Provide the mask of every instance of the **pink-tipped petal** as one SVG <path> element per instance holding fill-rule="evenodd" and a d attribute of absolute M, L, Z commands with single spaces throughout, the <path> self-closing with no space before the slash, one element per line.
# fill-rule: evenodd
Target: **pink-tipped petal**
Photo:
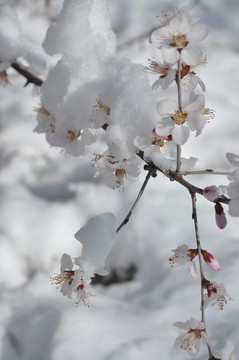
<path fill-rule="evenodd" d="M 218 260 L 211 254 L 205 250 L 202 250 L 202 255 L 204 259 L 204 260 L 211 269 L 215 271 L 219 271 L 220 269 L 220 264 Z"/>
<path fill-rule="evenodd" d="M 208 200 L 213 202 L 217 199 L 219 194 L 218 191 L 217 187 L 213 185 L 214 186 L 209 186 L 205 188 L 204 187 L 203 193 L 204 197 Z"/>

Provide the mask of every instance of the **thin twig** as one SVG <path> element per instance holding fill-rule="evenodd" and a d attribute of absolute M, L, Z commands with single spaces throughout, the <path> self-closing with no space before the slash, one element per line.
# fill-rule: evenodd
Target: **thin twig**
<path fill-rule="evenodd" d="M 199 265 L 201 281 L 201 322 L 203 322 L 205 326 L 205 333 L 206 331 L 205 312 L 204 304 L 203 289 L 203 279 L 204 281 L 203 265 L 201 249 L 201 245 L 200 241 L 198 223 L 197 215 L 196 202 L 196 193 L 194 192 L 190 192 L 191 197 L 192 201 L 192 218 L 194 222 L 195 234 L 197 247 L 198 253 Z M 209 344 L 207 341 L 207 345 L 209 354 L 209 359 L 213 359 L 213 355 Z"/>
<path fill-rule="evenodd" d="M 123 226 L 127 224 L 131 216 L 139 201 L 142 196 L 146 186 L 151 176 L 155 177 L 156 175 L 156 171 L 154 167 L 152 169 L 151 165 L 148 170 L 148 172 L 143 184 L 140 190 L 136 199 L 129 212 L 123 221 L 117 229 L 116 232 L 118 233 L 121 229 Z"/>
<path fill-rule="evenodd" d="M 30 83 L 32 83 L 38 86 L 41 86 L 43 82 L 43 80 L 42 80 L 31 73 L 27 70 L 21 66 L 16 62 L 15 62 L 11 64 L 11 67 L 15 69 L 20 75 L 24 76 L 27 80 L 24 86 L 25 87 Z"/>
<path fill-rule="evenodd" d="M 188 175 L 202 175 L 206 174 L 215 175 L 224 175 L 229 176 L 233 174 L 233 172 L 223 171 L 215 171 L 211 169 L 204 169 L 206 170 L 193 171 L 189 171 L 181 172 L 181 175 L 185 176 Z"/>

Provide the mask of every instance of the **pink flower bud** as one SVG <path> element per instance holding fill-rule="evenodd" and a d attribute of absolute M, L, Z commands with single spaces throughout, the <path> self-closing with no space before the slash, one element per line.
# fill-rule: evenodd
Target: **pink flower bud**
<path fill-rule="evenodd" d="M 218 260 L 211 254 L 205 250 L 202 250 L 201 252 L 204 259 L 204 260 L 211 269 L 215 271 L 219 271 L 220 269 L 220 264 Z"/>
<path fill-rule="evenodd" d="M 207 187 L 203 190 L 203 194 L 206 199 L 213 202 L 217 199 L 219 194 L 218 191 L 217 187 L 214 185 L 212 186 Z"/>
<path fill-rule="evenodd" d="M 215 212 L 216 218 L 215 216 L 217 226 L 221 229 L 225 228 L 227 224 L 227 220 L 225 215 L 224 210 L 222 206 L 218 201 L 215 206 L 215 210 L 216 214 Z"/>

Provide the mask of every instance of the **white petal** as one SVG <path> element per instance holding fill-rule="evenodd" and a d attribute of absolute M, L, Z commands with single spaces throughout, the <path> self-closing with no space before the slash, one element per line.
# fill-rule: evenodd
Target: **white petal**
<path fill-rule="evenodd" d="M 169 36 L 168 32 L 166 28 L 168 28 L 168 26 L 164 26 L 166 27 L 163 27 L 154 31 L 153 32 L 151 35 L 151 40 L 152 44 L 158 48 L 161 48 L 165 43 L 169 37 L 171 38 L 171 36 Z"/>
<path fill-rule="evenodd" d="M 232 199 L 229 203 L 229 211 L 228 211 L 230 215 L 235 217 L 239 217 L 239 199 L 235 199 L 235 200 Z"/>
<path fill-rule="evenodd" d="M 196 265 L 194 261 L 192 260 L 193 261 L 189 261 L 188 264 L 188 269 L 192 278 L 192 279 L 196 279 L 197 277 L 196 269 Z"/>
<path fill-rule="evenodd" d="M 206 25 L 200 24 L 196 24 L 192 26 L 191 27 L 189 32 L 187 35 L 187 40 L 190 42 L 199 42 L 203 40 L 207 37 L 208 33 L 208 28 Z"/>
<path fill-rule="evenodd" d="M 201 61 L 202 55 L 201 51 L 194 47 L 188 46 L 182 50 L 181 55 L 182 60 L 185 64 L 190 65 L 196 65 Z"/>
<path fill-rule="evenodd" d="M 66 270 L 71 270 L 73 267 L 73 263 L 71 258 L 68 254 L 64 253 L 61 258 L 60 265 L 61 263 L 60 272 L 61 273 L 65 272 L 63 271 Z"/>
<path fill-rule="evenodd" d="M 178 145 L 182 145 L 186 142 L 189 137 L 190 133 L 190 129 L 189 131 L 188 127 L 181 125 L 175 125 L 175 126 L 172 132 L 172 137 L 174 142 Z"/>
<path fill-rule="evenodd" d="M 190 130 L 193 131 L 203 129 L 206 123 L 206 118 L 200 112 L 194 111 L 188 114 L 187 120 L 187 124 Z"/>
<path fill-rule="evenodd" d="M 162 136 L 167 136 L 171 134 L 173 129 L 174 129 L 174 123 L 171 118 L 167 117 L 160 119 L 160 120 L 157 124 L 155 128 L 155 131 L 157 135 Z"/>
<path fill-rule="evenodd" d="M 164 61 L 171 65 L 172 65 L 177 62 L 177 61 L 179 58 L 179 51 L 173 47 L 169 46 L 164 46 L 162 49 L 162 54 Z"/>
<path fill-rule="evenodd" d="M 158 102 L 156 107 L 158 112 L 160 116 L 170 115 L 175 113 L 177 111 L 178 107 L 177 103 L 175 100 L 168 98 L 163 100 L 162 100 Z"/>
<path fill-rule="evenodd" d="M 229 151 L 226 155 L 227 160 L 234 166 L 237 167 L 239 167 L 239 156 L 233 153 L 229 153 Z"/>
<path fill-rule="evenodd" d="M 227 191 L 228 189 L 228 194 L 231 199 L 239 199 L 239 181 L 234 181 L 236 182 L 231 182 L 228 186 Z"/>
<path fill-rule="evenodd" d="M 169 24 L 169 27 L 174 31 L 174 35 L 183 34 L 187 34 L 190 28 L 188 16 L 186 14 L 182 13 L 179 14 L 172 18 Z"/>

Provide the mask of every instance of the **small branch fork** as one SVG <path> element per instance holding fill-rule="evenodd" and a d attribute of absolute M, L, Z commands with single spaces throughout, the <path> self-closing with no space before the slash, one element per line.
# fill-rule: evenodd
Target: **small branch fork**
<path fill-rule="evenodd" d="M 129 221 L 132 214 L 140 199 L 141 198 L 150 178 L 152 177 L 156 177 L 157 175 L 157 171 L 159 171 L 167 177 L 172 181 L 176 181 L 186 188 L 190 193 L 191 194 L 198 194 L 203 195 L 203 189 L 200 188 L 195 186 L 187 181 L 183 178 L 181 173 L 176 172 L 172 171 L 166 172 L 163 170 L 157 167 L 152 163 L 147 163 L 144 168 L 144 169 L 149 171 L 148 172 L 143 184 L 136 199 L 129 212 L 123 221 L 117 229 L 116 232 L 118 233 L 124 225 L 126 225 Z M 224 196 L 223 196 L 218 199 L 218 202 L 226 204 L 229 204 L 230 199 Z M 144 154 L 140 153 L 138 154 L 143 160 L 143 155 Z M 206 172 L 209 173 L 211 172 Z"/>
<path fill-rule="evenodd" d="M 37 86 L 41 86 L 43 82 L 44 81 L 34 75 L 16 62 L 15 62 L 11 64 L 11 67 L 14 69 L 21 75 L 27 79 L 25 84 L 24 87 L 31 83 L 36 85 Z"/>

